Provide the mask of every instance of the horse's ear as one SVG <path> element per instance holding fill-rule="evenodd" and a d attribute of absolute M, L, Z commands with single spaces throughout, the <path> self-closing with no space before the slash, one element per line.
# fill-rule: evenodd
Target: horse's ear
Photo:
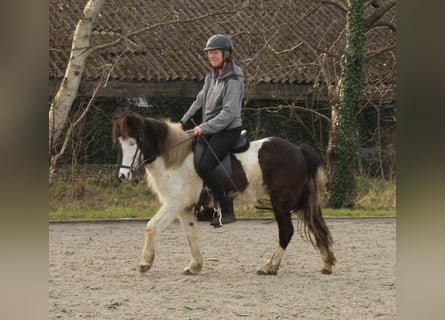
<path fill-rule="evenodd" d="M 117 140 L 120 136 L 124 137 L 128 136 L 128 129 L 126 123 L 126 116 L 122 111 L 121 113 L 120 111 L 113 114 L 112 125 L 112 141 L 114 146 L 117 142 Z"/>
<path fill-rule="evenodd" d="M 136 138 L 141 138 L 141 134 L 143 122 L 143 119 L 138 115 L 127 110 L 122 110 L 124 111 L 119 111 L 113 114 L 112 126 L 112 130 L 113 144 L 115 144 L 120 136 L 127 139 L 130 135 Z"/>
<path fill-rule="evenodd" d="M 143 127 L 144 125 L 144 120 L 141 116 L 137 114 L 132 112 L 125 113 L 123 126 L 125 127 L 126 131 L 126 137 L 132 136 L 132 137 L 140 139 L 142 138 Z"/>
<path fill-rule="evenodd" d="M 126 116 L 131 113 L 131 111 L 128 106 L 124 108 L 120 108 L 115 111 L 112 115 L 112 117 L 113 121 L 119 119 L 120 119 Z"/>

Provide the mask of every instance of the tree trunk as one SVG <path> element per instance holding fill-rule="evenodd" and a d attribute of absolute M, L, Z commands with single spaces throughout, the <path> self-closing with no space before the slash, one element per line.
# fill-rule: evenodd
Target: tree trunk
<path fill-rule="evenodd" d="M 333 177 L 333 173 L 335 170 L 335 153 L 336 145 L 338 138 L 338 114 L 336 105 L 331 105 L 331 119 L 329 133 L 328 147 L 326 152 L 327 162 L 328 182 L 331 182 Z"/>
<path fill-rule="evenodd" d="M 84 71 L 87 59 L 92 51 L 90 48 L 90 40 L 93 27 L 94 21 L 98 15 L 105 0 L 89 0 L 84 8 L 82 16 L 78 23 L 73 36 L 72 46 L 69 61 L 60 87 L 50 107 L 49 116 L 49 152 L 51 155 L 51 151 L 63 130 L 74 99 L 76 98 L 82 75 Z"/>
<path fill-rule="evenodd" d="M 345 51 L 342 57 L 341 66 L 341 74 L 338 109 L 338 137 L 335 150 L 335 169 L 332 175 L 332 179 L 328 186 L 329 195 L 328 200 L 328 206 L 335 208 L 350 208 L 354 206 L 356 191 L 355 176 L 357 144 L 356 121 L 355 117 L 358 104 L 362 98 L 363 78 L 365 65 L 364 60 L 364 48 L 366 37 L 366 22 L 364 16 L 364 0 L 355 0 L 350 2 L 350 6 L 348 9 L 346 27 L 346 44 Z"/>

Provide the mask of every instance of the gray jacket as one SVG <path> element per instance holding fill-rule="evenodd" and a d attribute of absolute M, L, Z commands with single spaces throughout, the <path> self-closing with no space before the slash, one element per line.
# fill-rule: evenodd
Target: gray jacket
<path fill-rule="evenodd" d="M 196 99 L 182 118 L 181 121 L 183 123 L 187 122 L 198 110 L 202 108 L 202 123 L 199 125 L 202 129 L 204 134 L 212 134 L 225 129 L 232 129 L 241 126 L 241 107 L 244 94 L 244 84 L 243 80 L 244 76 L 242 69 L 231 59 L 227 64 L 222 74 L 218 76 L 216 70 L 205 78 L 204 86 L 198 94 Z"/>

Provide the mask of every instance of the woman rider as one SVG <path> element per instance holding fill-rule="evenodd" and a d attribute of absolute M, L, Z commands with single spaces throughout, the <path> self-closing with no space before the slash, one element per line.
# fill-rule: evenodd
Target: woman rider
<path fill-rule="evenodd" d="M 181 126 L 185 126 L 197 112 L 201 111 L 202 121 L 199 125 L 194 126 L 193 133 L 197 136 L 195 150 L 200 146 L 204 151 L 199 153 L 195 152 L 195 165 L 197 172 L 207 185 L 212 189 L 221 208 L 221 216 L 213 219 L 211 223 L 214 227 L 220 227 L 224 224 L 235 222 L 236 218 L 233 211 L 233 200 L 226 195 L 224 184 L 215 169 L 219 162 L 228 154 L 240 135 L 242 129 L 241 112 L 242 101 L 244 94 L 244 75 L 242 69 L 232 58 L 233 46 L 231 41 L 226 35 L 216 34 L 209 38 L 204 49 L 207 53 L 212 70 L 210 74 L 206 76 L 203 87 L 190 107 L 180 121 Z"/>

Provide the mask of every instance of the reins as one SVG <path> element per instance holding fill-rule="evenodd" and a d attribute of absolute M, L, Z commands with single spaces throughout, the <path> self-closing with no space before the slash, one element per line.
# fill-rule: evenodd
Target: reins
<path fill-rule="evenodd" d="M 142 151 L 142 147 L 143 143 L 142 135 L 141 134 L 138 143 L 138 147 L 135 152 L 132 162 L 130 166 L 122 165 L 116 165 L 117 168 L 123 168 L 128 169 L 133 172 L 148 163 L 150 163 L 156 159 L 158 155 L 155 154 L 146 159 L 144 159 L 136 166 L 134 166 L 134 162 L 135 162 L 138 151 Z M 221 168 L 223 172 L 226 176 L 235 189 L 238 194 L 239 191 L 236 185 L 232 179 L 230 175 L 222 164 L 220 160 L 211 146 L 203 134 L 201 137 L 217 161 Z M 168 150 L 173 149 L 194 138 L 196 136 L 192 135 L 192 136 L 186 139 L 175 144 L 167 149 Z M 188 134 L 193 133 L 193 129 L 185 131 Z M 191 119 L 194 125 L 197 126 L 197 125 L 193 119 Z"/>
<path fill-rule="evenodd" d="M 141 135 L 140 138 L 138 142 L 138 146 L 134 154 L 131 165 L 129 166 L 124 165 L 120 164 L 121 165 L 116 165 L 117 168 L 123 168 L 128 169 L 132 172 L 133 172 L 148 163 L 150 163 L 154 161 L 158 155 L 155 154 L 146 159 L 144 159 L 136 166 L 134 166 L 134 162 L 135 162 L 138 151 L 142 151 L 143 140 Z M 167 150 L 171 150 L 194 138 L 194 136 L 192 136 L 168 148 Z M 187 130 L 189 131 L 184 131 L 188 134 L 192 133 L 194 131 L 192 130 Z"/>
<path fill-rule="evenodd" d="M 170 150 L 174 148 L 177 147 L 182 144 L 194 138 L 194 135 L 192 135 L 192 136 L 172 146 L 167 150 Z M 193 133 L 193 130 L 188 130 L 184 132 L 188 134 Z"/>

